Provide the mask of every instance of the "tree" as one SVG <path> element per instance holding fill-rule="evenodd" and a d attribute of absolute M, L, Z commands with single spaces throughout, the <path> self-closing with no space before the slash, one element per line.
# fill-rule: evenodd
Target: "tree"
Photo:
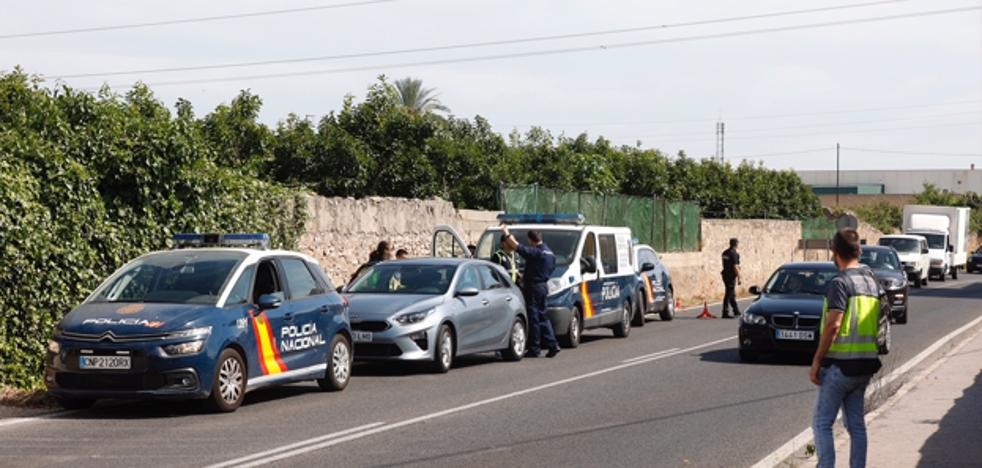
<path fill-rule="evenodd" d="M 394 82 L 397 95 L 397 102 L 402 106 L 414 113 L 419 114 L 425 114 L 438 111 L 443 112 L 450 112 L 450 109 L 443 105 L 434 93 L 434 88 L 424 88 L 420 79 L 408 77 Z"/>

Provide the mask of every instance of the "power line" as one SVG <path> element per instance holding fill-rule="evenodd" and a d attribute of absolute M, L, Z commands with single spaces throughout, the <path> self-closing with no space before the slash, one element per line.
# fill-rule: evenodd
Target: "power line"
<path fill-rule="evenodd" d="M 816 148 L 810 149 L 793 151 L 770 153 L 764 153 L 749 155 L 744 155 L 731 157 L 730 160 L 742 159 L 765 158 L 767 157 L 782 156 L 804 154 L 808 154 L 820 152 L 829 152 L 834 150 L 834 148 Z"/>
<path fill-rule="evenodd" d="M 894 150 L 873 149 L 849 147 L 842 147 L 843 150 L 847 150 L 863 152 L 878 153 L 904 155 L 927 156 L 959 157 L 982 157 L 982 153 L 958 153 L 936 152 L 918 152 Z"/>
<path fill-rule="evenodd" d="M 149 83 L 150 86 L 167 86 L 249 80 L 258 80 L 290 77 L 332 74 L 393 68 L 403 68 L 460 63 L 491 61 L 507 59 L 555 55 L 573 53 L 638 47 L 671 43 L 677 43 L 702 40 L 755 35 L 770 33 L 848 25 L 954 13 L 981 10 L 981 6 L 977 6 L 925 11 L 911 13 L 789 26 L 767 28 L 664 39 L 626 42 L 603 45 L 575 47 L 524 52 L 499 54 L 448 59 L 438 59 L 421 61 L 315 70 L 196 79 L 165 81 Z M 113 85 L 113 87 L 126 87 L 126 84 Z M 90 87 L 85 89 L 99 89 Z"/>
<path fill-rule="evenodd" d="M 838 10 L 908 2 L 912 0 L 883 0 L 872 2 L 816 8 L 701 20 L 666 24 L 554 35 L 533 36 L 522 38 L 400 49 L 309 57 L 191 66 L 171 67 L 53 75 L 57 78 L 81 78 L 103 76 L 113 76 L 148 73 L 163 73 L 220 69 L 325 61 L 442 51 L 495 46 L 520 44 L 620 34 L 724 23 Z"/>
<path fill-rule="evenodd" d="M 936 125 L 912 126 L 895 127 L 874 129 L 850 130 L 827 132 L 764 135 L 728 137 L 731 139 L 737 139 L 741 140 L 752 139 L 757 139 L 764 140 L 769 139 L 827 135 L 871 133 L 921 129 L 947 128 L 971 126 L 982 126 L 982 121 L 975 122 L 965 122 Z M 714 139 L 706 138 L 701 139 L 671 138 L 668 134 L 666 140 L 659 136 L 639 137 L 621 137 L 625 139 L 641 140 L 648 139 L 657 142 L 682 141 L 711 141 Z"/>
<path fill-rule="evenodd" d="M 211 16 L 170 20 L 103 26 L 58 30 L 7 34 L 0 35 L 0 40 L 31 37 L 49 36 L 131 29 L 181 24 L 227 20 L 254 17 L 278 15 L 334 9 L 362 6 L 393 2 L 399 0 L 364 0 L 360 1 L 296 8 Z"/>

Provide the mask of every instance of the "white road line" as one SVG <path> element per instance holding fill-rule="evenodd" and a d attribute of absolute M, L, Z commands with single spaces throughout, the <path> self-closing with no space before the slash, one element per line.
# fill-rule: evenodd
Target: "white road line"
<path fill-rule="evenodd" d="M 678 350 L 680 348 L 673 348 L 661 351 L 654 353 L 643 355 L 621 361 L 623 363 L 627 363 L 646 358 L 652 357 L 671 352 Z"/>
<path fill-rule="evenodd" d="M 335 438 L 319 443 L 304 446 L 300 448 L 289 450 L 283 447 L 270 451 L 278 454 L 266 458 L 256 459 L 262 455 L 256 454 L 247 457 L 255 460 L 247 464 L 237 465 L 243 468 L 249 468 L 274 462 L 319 450 L 350 441 L 453 414 L 532 393 L 628 368 L 705 348 L 736 339 L 735 335 L 679 350 L 669 351 L 650 357 L 644 357 L 638 360 L 548 383 L 522 390 L 432 413 L 390 424 Z M 226 462 L 213 467 L 228 466 L 234 462 Z"/>
<path fill-rule="evenodd" d="M 867 394 L 871 393 L 874 389 L 886 386 L 902 376 L 958 336 L 982 322 L 981 316 L 945 336 L 940 339 L 901 366 L 897 368 L 889 374 L 868 386 Z M 811 442 L 813 438 L 812 430 L 810 426 L 766 457 L 754 464 L 752 468 L 772 468 L 783 462 L 800 448 Z"/>
<path fill-rule="evenodd" d="M 300 447 L 306 445 L 321 442 L 335 437 L 339 437 L 380 426 L 385 422 L 377 422 L 313 438 L 287 445 L 249 455 L 217 464 L 210 465 L 206 468 L 223 468 L 231 466 L 236 466 L 245 463 L 254 461 L 257 459 Z"/>

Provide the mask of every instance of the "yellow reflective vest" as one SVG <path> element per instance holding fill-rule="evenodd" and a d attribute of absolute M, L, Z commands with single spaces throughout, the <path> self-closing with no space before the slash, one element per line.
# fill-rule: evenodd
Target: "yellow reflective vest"
<path fill-rule="evenodd" d="M 879 329 L 880 307 L 880 298 L 869 296 L 851 296 L 842 320 L 842 325 L 838 334 L 832 344 L 827 355 L 828 358 L 840 360 L 861 359 L 878 359 L 879 349 L 877 342 Z M 821 322 L 821 330 L 824 331 L 828 312 L 828 300 L 825 299 Z"/>

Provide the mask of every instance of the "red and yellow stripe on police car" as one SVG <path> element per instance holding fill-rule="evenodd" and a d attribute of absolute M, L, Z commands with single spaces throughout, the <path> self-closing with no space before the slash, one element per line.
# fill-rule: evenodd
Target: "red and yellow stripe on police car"
<path fill-rule="evenodd" d="M 652 304 L 654 302 L 654 298 L 653 289 L 650 277 L 647 275 L 642 275 L 644 279 L 644 282 L 646 293 L 648 304 Z"/>
<path fill-rule="evenodd" d="M 287 368 L 282 361 L 266 314 L 260 312 L 258 315 L 253 315 L 252 318 L 253 329 L 255 333 L 260 366 L 264 375 L 273 375 L 281 373 L 287 370 Z"/>
<path fill-rule="evenodd" d="M 584 318 L 590 318 L 594 316 L 594 308 L 589 294 L 588 287 L 588 283 L 584 281 L 580 285 L 581 298 L 583 302 L 584 314 Z"/>

